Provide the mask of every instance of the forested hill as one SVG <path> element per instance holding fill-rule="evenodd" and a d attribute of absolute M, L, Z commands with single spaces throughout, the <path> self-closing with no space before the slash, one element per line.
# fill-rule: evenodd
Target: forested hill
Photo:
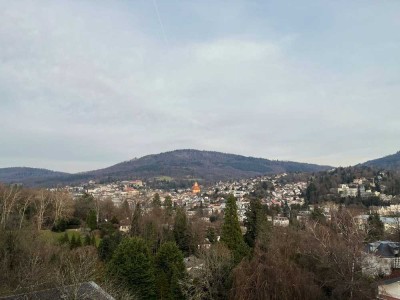
<path fill-rule="evenodd" d="M 23 183 L 25 184 L 30 182 L 34 182 L 38 180 L 45 180 L 54 178 L 58 178 L 70 175 L 71 174 L 61 172 L 57 172 L 45 169 L 36 168 L 22 167 L 12 167 L 10 168 L 0 168 L 0 182 L 7 183 Z"/>
<path fill-rule="evenodd" d="M 145 156 L 141 158 L 120 163 L 104 169 L 89 172 L 87 173 L 101 178 L 108 176 L 119 178 L 124 178 L 134 176 L 141 178 L 149 178 L 157 176 L 166 176 L 174 178 L 199 178 L 207 181 L 226 180 L 237 178 L 248 177 L 265 174 L 274 174 L 286 172 L 311 172 L 325 170 L 331 167 L 312 164 L 271 160 L 210 151 L 188 150 L 177 150 L 158 154 Z"/>
<path fill-rule="evenodd" d="M 122 162 L 107 168 L 76 174 L 62 174 L 56 173 L 51 176 L 38 176 L 35 181 L 33 176 L 29 176 L 24 182 L 23 178 L 19 178 L 18 182 L 33 186 L 37 185 L 42 186 L 53 186 L 57 184 L 70 184 L 92 179 L 100 181 L 109 181 L 133 179 L 150 179 L 163 176 L 177 180 L 199 180 L 205 182 L 212 182 L 220 180 L 226 180 L 249 177 L 267 174 L 276 174 L 286 172 L 315 172 L 329 169 L 329 166 L 322 166 L 314 164 L 301 163 L 288 161 L 278 161 L 210 151 L 188 150 L 177 150 L 153 155 L 148 155 L 138 159 Z M 0 181 L 7 182 L 14 182 L 5 176 Z"/>
<path fill-rule="evenodd" d="M 372 167 L 380 169 L 391 170 L 400 170 L 400 151 L 397 152 L 397 153 L 380 158 L 368 161 L 360 165 L 365 166 Z"/>

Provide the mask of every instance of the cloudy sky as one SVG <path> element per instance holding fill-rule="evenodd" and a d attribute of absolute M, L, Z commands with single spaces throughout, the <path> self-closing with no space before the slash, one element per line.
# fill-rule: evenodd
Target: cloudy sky
<path fill-rule="evenodd" d="M 220 151 L 264 158 L 347 166 L 400 151 L 400 0 L 347 1 L 299 0 L 287 1 L 181 1 L 165 0 L 109 1 L 34 1 L 0 0 L 0 167 L 27 166 L 74 172 L 105 167 L 118 162 L 145 155 L 183 148 Z"/>

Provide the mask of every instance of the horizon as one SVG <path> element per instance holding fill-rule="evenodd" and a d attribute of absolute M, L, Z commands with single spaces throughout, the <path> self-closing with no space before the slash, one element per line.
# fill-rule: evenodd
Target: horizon
<path fill-rule="evenodd" d="M 92 169 L 87 169 L 74 172 L 68 171 L 63 170 L 51 169 L 45 167 L 37 166 L 12 166 L 0 167 L 0 169 L 15 168 L 25 168 L 40 169 L 52 171 L 73 174 L 83 173 L 85 172 L 103 169 L 121 163 L 143 158 L 143 157 L 157 155 L 171 152 L 188 150 L 192 151 L 211 152 L 221 153 L 229 155 L 235 155 L 254 158 L 262 159 L 266 159 L 271 161 L 292 162 L 309 164 L 313 164 L 322 166 L 326 166 L 334 168 L 349 167 L 364 163 L 368 161 L 395 154 L 396 153 L 387 154 L 380 157 L 373 158 L 360 162 L 350 165 L 338 165 L 338 166 L 318 164 L 313 162 L 302 161 L 292 160 L 285 160 L 270 158 L 260 157 L 235 153 L 230 153 L 211 150 L 204 150 L 189 148 L 181 148 L 183 149 L 178 149 L 163 151 L 163 152 L 147 154 L 143 156 L 138 157 L 134 157 L 130 159 L 112 163 L 104 166 Z"/>
<path fill-rule="evenodd" d="M 20 166 L 36 167 L 71 173 L 75 173 L 107 167 L 127 159 L 184 148 L 198 149 L 285 161 L 291 161 L 332 166 L 350 166 L 395 153 L 399 150 L 400 124 L 397 114 L 400 108 L 400 40 L 397 33 L 400 23 L 396 13 L 400 8 L 400 1 L 377 2 L 372 0 L 358 2 L 307 0 L 295 3 L 236 0 L 228 4 L 212 1 L 148 1 L 78 2 L 45 0 L 39 5 L 33 2 L 4 0 L 0 4 L 0 69 L 0 168 Z"/>

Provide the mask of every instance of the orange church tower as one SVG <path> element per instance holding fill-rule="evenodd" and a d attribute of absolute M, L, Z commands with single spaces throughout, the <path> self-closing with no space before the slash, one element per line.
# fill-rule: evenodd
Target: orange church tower
<path fill-rule="evenodd" d="M 200 187 L 197 182 L 195 182 L 192 188 L 192 193 L 195 194 L 199 194 L 201 191 Z"/>

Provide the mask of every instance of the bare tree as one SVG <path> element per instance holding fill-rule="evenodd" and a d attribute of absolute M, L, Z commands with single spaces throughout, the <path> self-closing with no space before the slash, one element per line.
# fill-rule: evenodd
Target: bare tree
<path fill-rule="evenodd" d="M 227 299 L 231 284 L 231 272 L 233 268 L 233 261 L 231 253 L 223 244 L 217 244 L 208 250 L 205 249 L 200 252 L 199 259 L 193 256 L 188 259 L 192 260 L 187 263 L 191 266 L 189 272 L 191 278 L 192 279 L 181 283 L 184 291 L 188 299 L 196 300 L 209 299 Z"/>
<path fill-rule="evenodd" d="M 72 214 L 72 200 L 70 195 L 67 191 L 59 190 L 51 193 L 51 198 L 50 198 L 54 208 L 54 224 L 61 219 Z"/>
<path fill-rule="evenodd" d="M 96 222 L 98 225 L 99 221 L 99 218 L 101 206 L 101 202 L 102 202 L 99 197 L 95 197 L 94 200 L 95 206 L 96 218 Z"/>
<path fill-rule="evenodd" d="M 19 229 L 21 229 L 25 218 L 26 211 L 29 206 L 33 201 L 33 195 L 30 191 L 26 191 L 20 199 L 17 204 L 17 208 L 19 217 Z"/>
<path fill-rule="evenodd" d="M 35 199 L 35 204 L 37 212 L 37 230 L 41 230 L 43 224 L 45 220 L 45 213 L 47 209 L 51 202 L 51 196 L 47 190 L 42 189 L 37 192 Z"/>
<path fill-rule="evenodd" d="M 0 186 L 0 224 L 2 228 L 6 228 L 7 222 L 11 213 L 12 213 L 14 206 L 16 203 L 20 195 L 20 189 L 17 185 L 12 185 L 8 187 L 4 186 Z"/>
<path fill-rule="evenodd" d="M 81 247 L 71 251 L 67 251 L 61 254 L 59 267 L 56 273 L 56 278 L 59 286 L 64 292 L 70 296 L 70 299 L 81 299 L 88 295 L 77 294 L 82 283 L 93 280 L 97 270 L 97 254 L 95 248 L 90 246 L 85 247 Z"/>

